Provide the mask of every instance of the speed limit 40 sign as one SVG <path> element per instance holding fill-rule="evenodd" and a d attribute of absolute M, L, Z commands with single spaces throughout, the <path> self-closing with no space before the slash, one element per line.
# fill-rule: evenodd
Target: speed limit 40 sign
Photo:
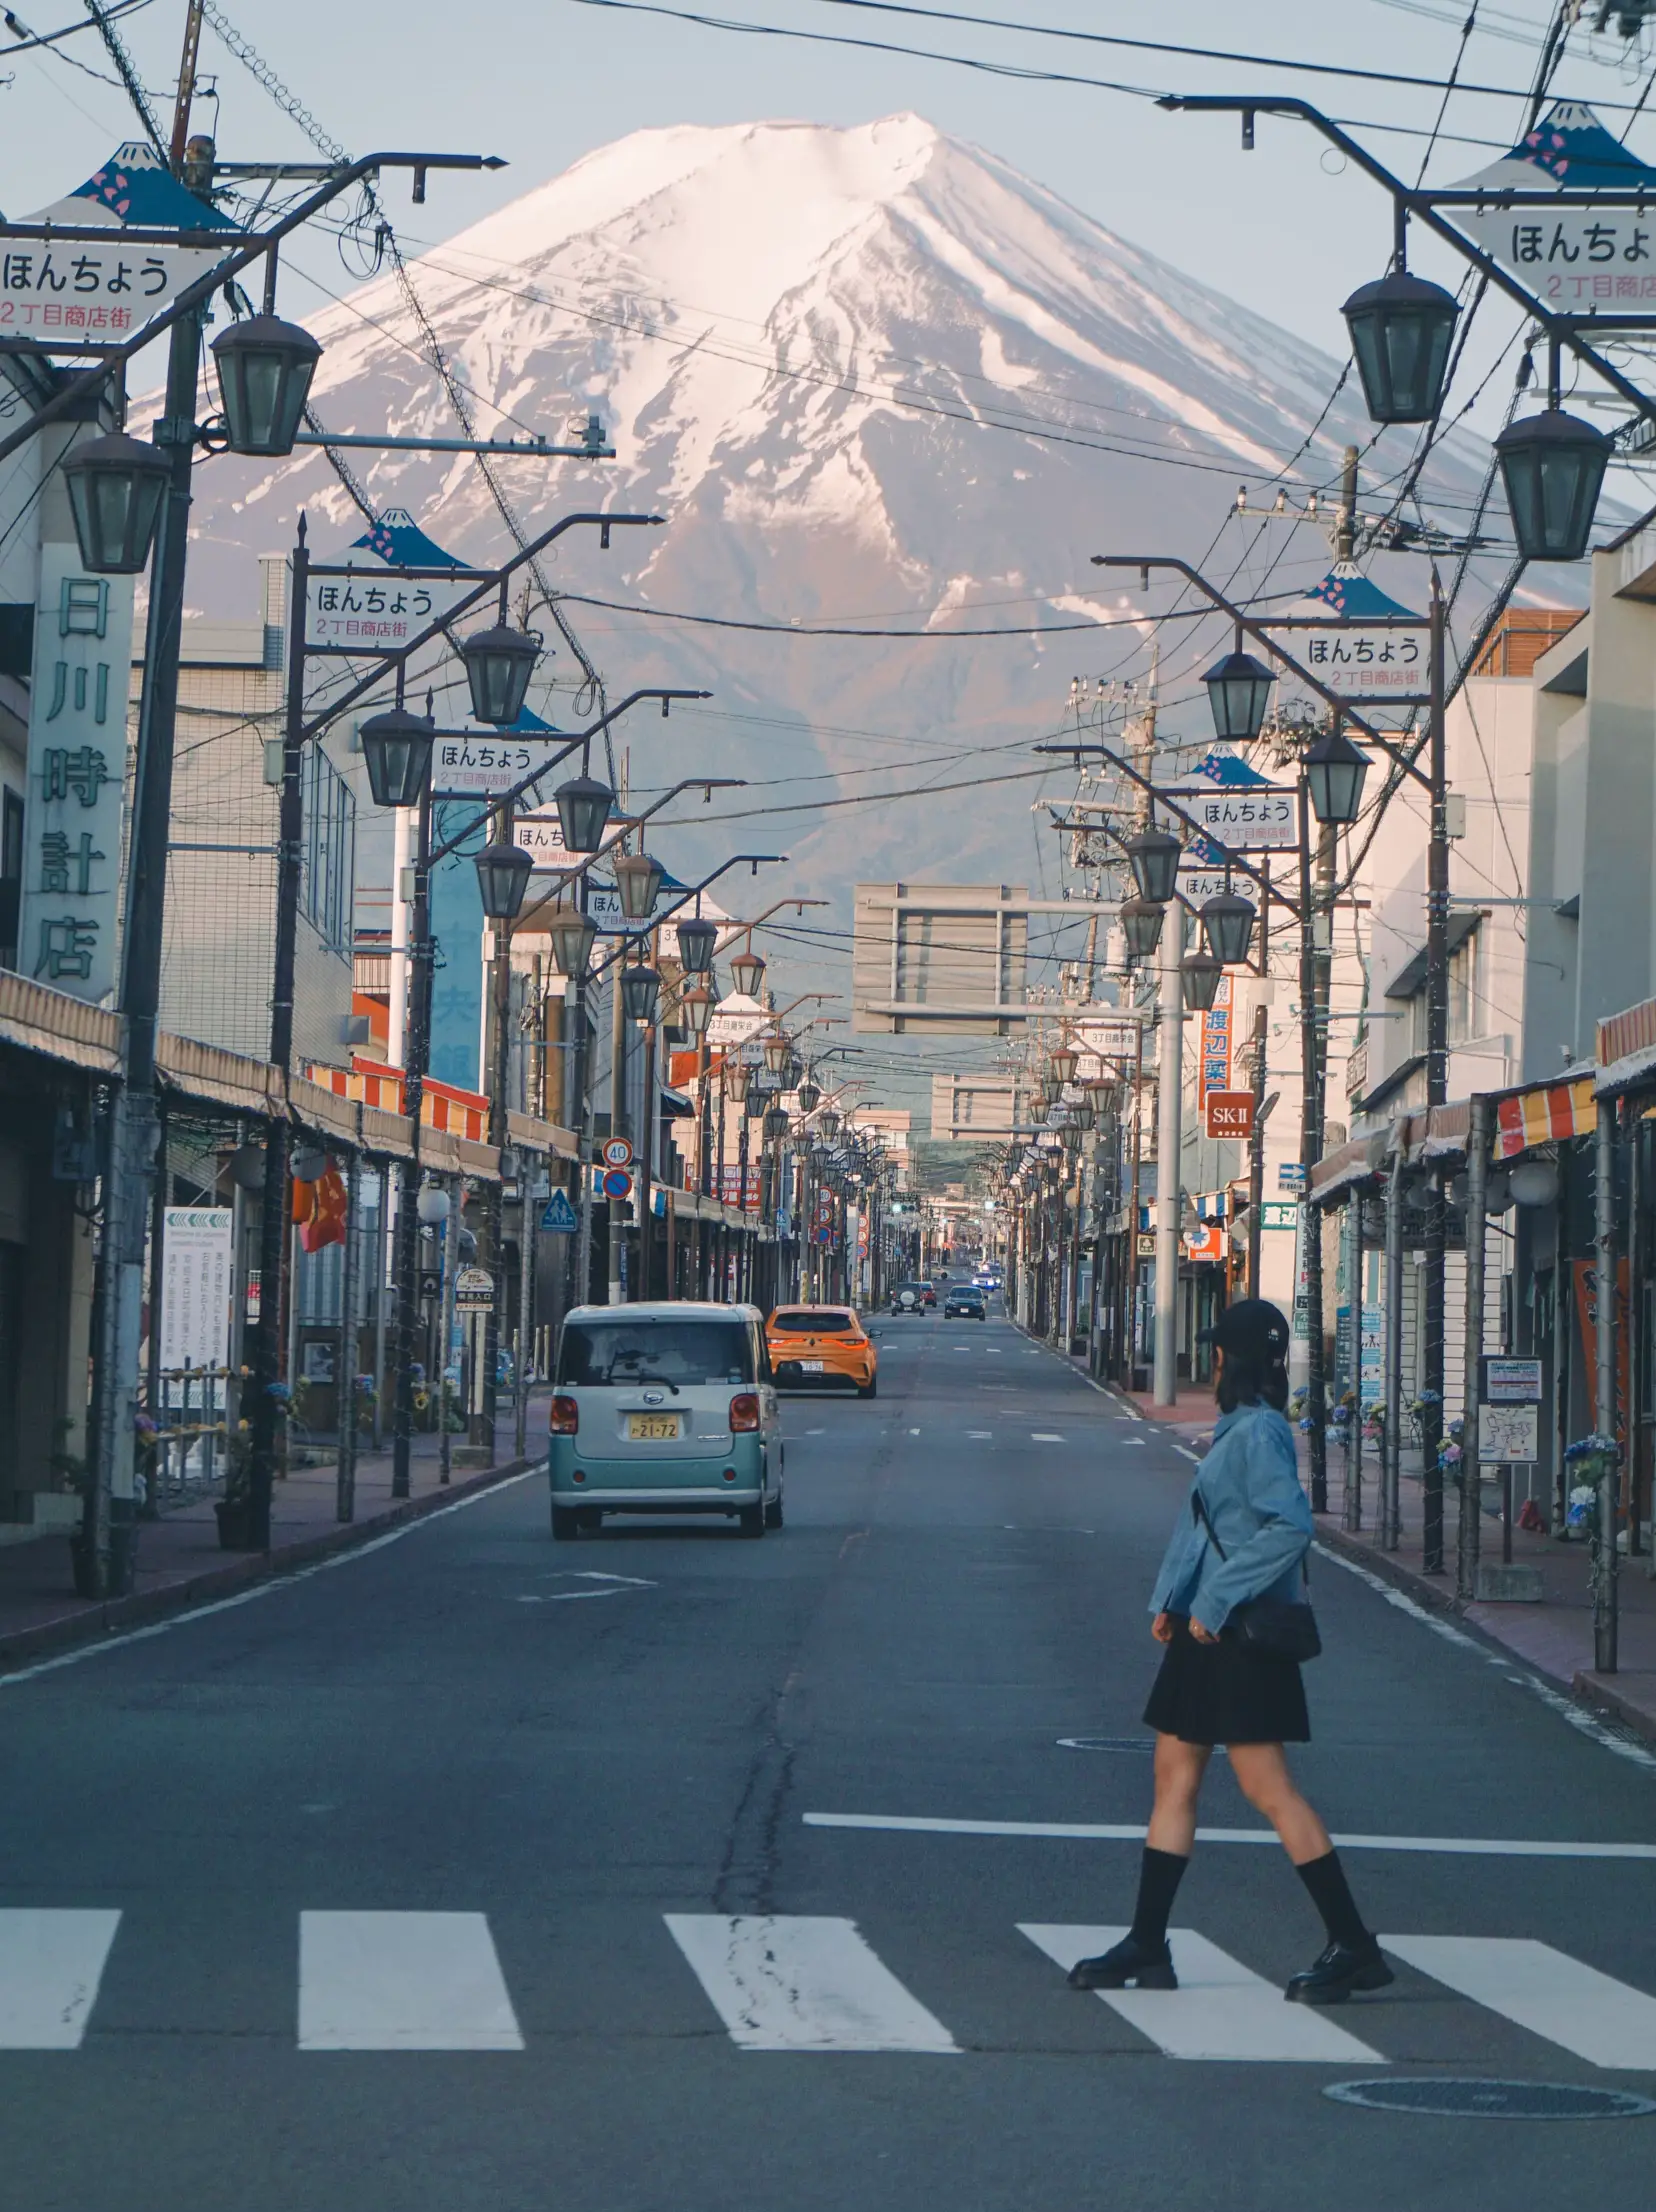
<path fill-rule="evenodd" d="M 624 1137 L 612 1137 L 603 1144 L 602 1151 L 603 1164 L 607 1169 L 624 1170 L 630 1167 L 634 1157 L 633 1148 L 629 1140 Z"/>
<path fill-rule="evenodd" d="M 1254 1096 L 1252 1091 L 1210 1091 L 1205 1096 L 1205 1128 L 1208 1139 L 1250 1139 L 1254 1128 Z"/>

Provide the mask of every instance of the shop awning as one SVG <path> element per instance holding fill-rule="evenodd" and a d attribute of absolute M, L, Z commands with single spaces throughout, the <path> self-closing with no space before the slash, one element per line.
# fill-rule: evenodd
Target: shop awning
<path fill-rule="evenodd" d="M 1384 1171 L 1393 1132 L 1388 1128 L 1350 1141 L 1327 1154 L 1310 1172 L 1310 1197 L 1313 1204 L 1326 1206 L 1346 1196 Z"/>
<path fill-rule="evenodd" d="M 1498 1161 L 1506 1161 L 1536 1146 L 1592 1134 L 1598 1125 L 1594 1078 L 1578 1077 L 1529 1087 L 1498 1099 L 1492 1157 Z"/>
<path fill-rule="evenodd" d="M 1597 1026 L 1597 1062 L 1596 1091 L 1601 1095 L 1613 1095 L 1647 1081 L 1656 1082 L 1656 999 L 1650 999 L 1600 1021 Z"/>

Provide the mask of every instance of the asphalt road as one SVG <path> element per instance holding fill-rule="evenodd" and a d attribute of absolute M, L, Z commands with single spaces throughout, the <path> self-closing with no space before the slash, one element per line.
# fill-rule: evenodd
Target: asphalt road
<path fill-rule="evenodd" d="M 1277 1986 L 1322 1944 L 1308 1900 L 1275 1846 L 1204 1842 L 1174 1916 L 1179 1996 L 1112 2005 L 1066 1989 L 1059 1959 L 1130 1915 L 1135 1842 L 1015 1829 L 1140 1824 L 1150 1777 L 1140 1711 L 1155 1662 L 1144 1598 L 1190 1471 L 1172 1443 L 1010 1329 L 928 1318 L 884 1323 L 879 1399 L 789 1401 L 785 1531 L 744 1542 L 726 1524 L 628 1525 L 553 1548 L 543 1478 L 528 1478 L 323 1569 L 0 1685 L 0 2207 L 5 2212 L 681 2212 L 1047 2208 L 1533 2212 L 1648 2204 L 1656 2119 L 1549 2124 L 1399 2115 L 1329 2101 L 1330 2084 L 1402 2075 L 1574 2083 L 1645 2092 L 1656 2085 L 1656 1768 L 1572 1726 L 1506 1658 L 1442 1635 L 1333 1562 L 1313 1570 L 1327 1653 L 1310 1674 L 1315 1739 L 1298 1764 L 1335 1832 L 1371 1922 L 1399 1940 L 1396 1986 L 1326 2016 L 1282 2005 Z M 1232 1833 L 1259 1827 L 1218 1761 L 1203 1819 Z M 1645 1857 L 1523 1854 L 1514 1842 L 1644 1846 Z M 820 1823 L 978 1822 L 1007 1833 Z"/>

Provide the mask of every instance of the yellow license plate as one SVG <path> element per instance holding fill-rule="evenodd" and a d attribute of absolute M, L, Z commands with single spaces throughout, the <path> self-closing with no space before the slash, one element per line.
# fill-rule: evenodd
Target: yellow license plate
<path fill-rule="evenodd" d="M 628 1434 L 631 1440 L 651 1441 L 674 1440 L 680 1436 L 680 1416 L 676 1414 L 635 1414 L 629 1416 Z"/>

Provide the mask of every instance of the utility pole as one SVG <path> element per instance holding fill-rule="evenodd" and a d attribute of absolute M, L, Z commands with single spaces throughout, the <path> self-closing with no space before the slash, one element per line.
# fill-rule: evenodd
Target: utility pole
<path fill-rule="evenodd" d="M 1428 757 L 1430 818 L 1427 887 L 1427 1106 L 1443 1106 L 1448 1097 L 1448 869 L 1445 712 L 1445 610 L 1440 578 L 1434 562 L 1431 576 Z M 1426 1183 L 1427 1210 L 1424 1224 L 1425 1274 L 1421 1364 L 1423 1495 L 1423 1570 L 1431 1574 L 1444 1571 L 1443 1479 L 1440 1458 L 1445 1370 L 1445 1199 L 1440 1181 L 1432 1175 Z"/>
<path fill-rule="evenodd" d="M 1177 1317 L 1182 1129 L 1183 981 L 1181 971 L 1183 908 L 1171 900 L 1164 919 L 1159 947 L 1160 1005 L 1157 1154 L 1156 1291 L 1153 1396 L 1158 1405 L 1173 1406 L 1177 1397 Z"/>
<path fill-rule="evenodd" d="M 1323 1336 L 1323 1273 L 1320 1217 L 1310 1202 L 1311 1176 L 1322 1155 L 1322 1036 L 1318 1015 L 1317 939 L 1321 914 L 1314 895 L 1311 852 L 1312 818 L 1307 784 L 1302 774 L 1298 792 L 1299 823 L 1300 960 L 1299 983 L 1302 1066 L 1301 1194 L 1300 1201 L 1301 1270 L 1305 1286 L 1307 1346 L 1307 1416 L 1310 1421 L 1311 1504 L 1314 1512 L 1327 1511 L 1325 1350 Z"/>
<path fill-rule="evenodd" d="M 1265 1107 L 1267 1060 L 1268 1008 L 1263 1000 L 1255 1009 L 1252 1042 L 1253 1124 L 1249 1150 L 1249 1206 L 1246 1275 L 1247 1297 L 1255 1300 L 1259 1295 L 1262 1242 L 1262 1214 L 1264 1179 Z M 1267 951 L 1262 941 L 1262 962 L 1268 967 Z"/>

